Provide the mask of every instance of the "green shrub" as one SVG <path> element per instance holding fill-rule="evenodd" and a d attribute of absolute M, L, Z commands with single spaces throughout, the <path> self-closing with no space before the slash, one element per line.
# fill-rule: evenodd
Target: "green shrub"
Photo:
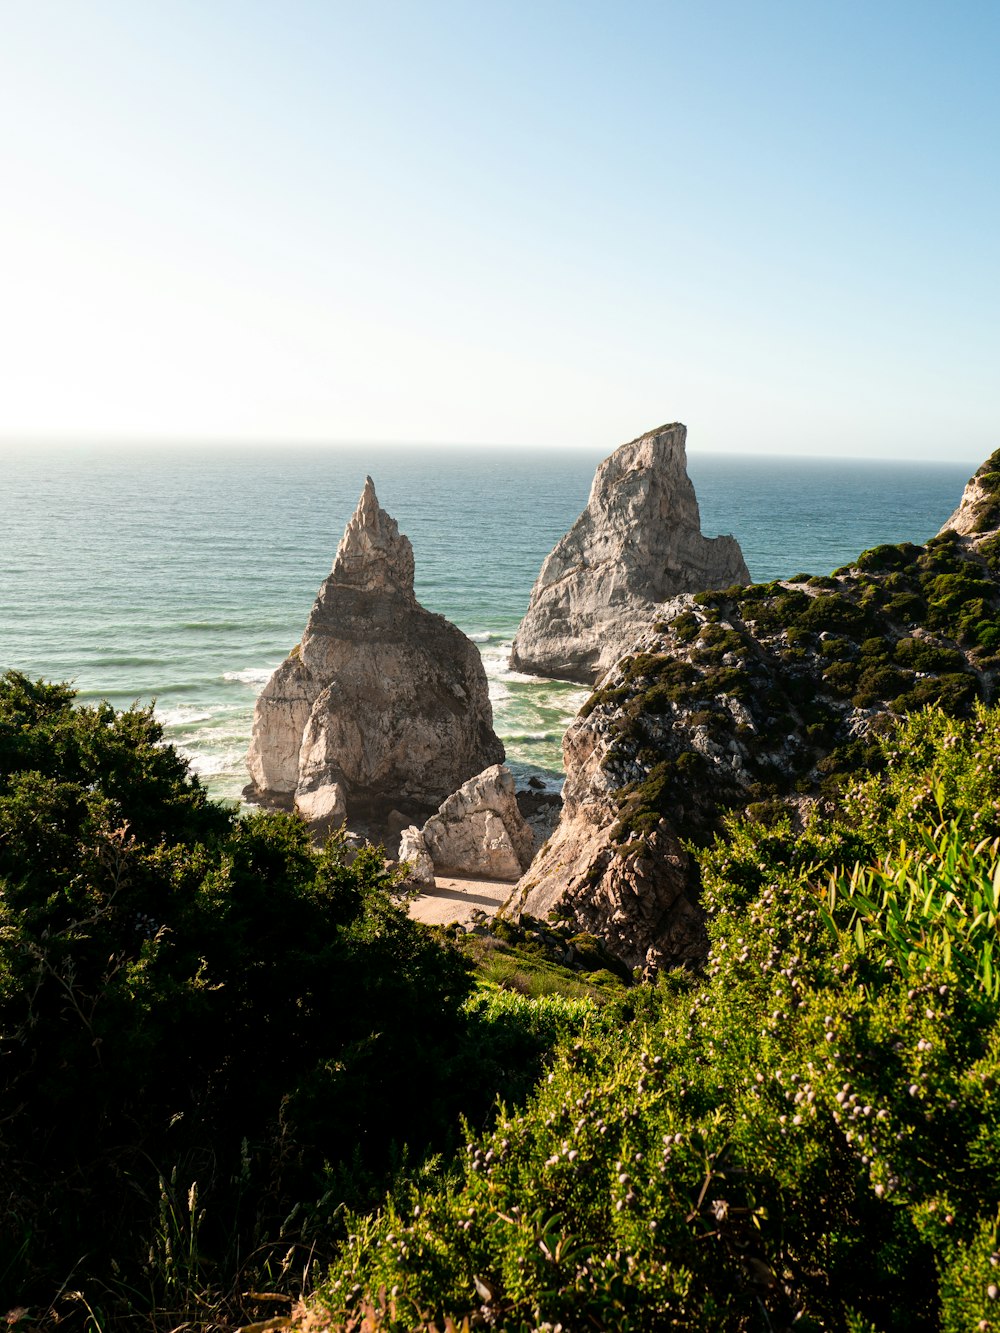
<path fill-rule="evenodd" d="M 664 625 L 664 630 L 668 630 L 674 634 L 681 643 L 686 644 L 694 640 L 698 635 L 702 623 L 698 616 L 690 611 L 685 611 Z"/>
<path fill-rule="evenodd" d="M 964 665 L 964 658 L 958 651 L 928 640 L 920 638 L 905 637 L 897 641 L 893 653 L 896 663 L 912 670 L 926 673 L 959 671 Z"/>
<path fill-rule="evenodd" d="M 895 622 L 905 624 L 911 624 L 922 621 L 926 613 L 926 607 L 922 598 L 915 593 L 903 592 L 891 596 L 883 605 L 884 612 L 889 619 Z"/>
<path fill-rule="evenodd" d="M 484 1122 L 506 1074 L 481 1058 L 483 1034 L 463 1005 L 472 985 L 469 965 L 395 906 L 381 849 L 365 849 L 349 863 L 339 839 L 317 853 L 302 822 L 289 816 L 257 813 L 241 819 L 211 800 L 163 736 L 149 709 L 74 708 L 72 689 L 0 676 L 0 1308 L 49 1302 L 70 1273 L 74 1289 L 116 1291 L 133 1306 L 168 1302 L 180 1323 L 204 1292 L 226 1280 L 248 1282 L 293 1246 L 330 1246 L 342 1205 L 367 1206 L 382 1193 L 404 1138 L 413 1164 L 452 1141 L 462 1110 Z"/>
<path fill-rule="evenodd" d="M 352 1221 L 352 1236 L 320 1293 L 323 1306 L 341 1321 L 384 1288 L 395 1302 L 394 1329 L 470 1314 L 500 1327 L 736 1329 L 964 1330 L 990 1326 L 997 1240 L 1000 1047 L 996 986 L 983 968 L 983 945 L 995 939 L 997 848 L 967 843 L 966 834 L 999 782 L 994 767 L 998 714 L 981 710 L 966 724 L 927 712 L 885 738 L 886 772 L 855 789 L 850 817 L 840 824 L 816 817 L 800 834 L 780 818 L 765 826 L 736 819 L 700 857 L 711 950 L 700 981 L 671 974 L 630 997 L 627 1020 L 606 1009 L 563 1044 L 553 1068 L 525 1110 L 504 1115 L 488 1135 L 470 1134 L 462 1160 L 448 1182 L 394 1200 L 380 1217 Z M 914 834 L 928 783 L 936 821 Z M 912 837 L 903 852 L 891 852 L 892 829 L 907 826 Z"/>
<path fill-rule="evenodd" d="M 845 596 L 833 593 L 818 593 L 798 617 L 800 626 L 817 632 L 824 631 L 848 635 L 856 638 L 868 628 L 869 620 L 864 610 Z"/>
<path fill-rule="evenodd" d="M 863 552 L 854 563 L 858 570 L 866 572 L 882 572 L 904 570 L 911 566 L 920 548 L 910 543 L 904 543 L 897 545 L 882 545 Z"/>

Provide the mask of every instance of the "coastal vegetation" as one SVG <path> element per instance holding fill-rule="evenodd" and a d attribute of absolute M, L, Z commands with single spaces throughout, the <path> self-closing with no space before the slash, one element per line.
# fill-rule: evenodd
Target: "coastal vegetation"
<path fill-rule="evenodd" d="M 527 1094 L 556 1035 L 579 1026 L 590 1000 L 506 999 L 475 990 L 470 960 L 410 920 L 396 903 L 382 853 L 368 848 L 349 862 L 339 837 L 317 852 L 302 821 L 283 814 L 236 815 L 208 798 L 148 711 L 74 706 L 73 690 L 8 673 L 0 679 L 0 1302 L 15 1327 L 64 1318 L 73 1307 L 95 1330 L 157 1309 L 168 1327 L 228 1309 L 234 1324 L 246 1321 L 244 1292 L 294 1289 L 344 1234 L 344 1209 L 372 1207 L 397 1177 L 404 1180 L 457 1141 L 460 1115 L 479 1127 L 489 1122 L 497 1095 L 515 1104 Z"/>
<path fill-rule="evenodd" d="M 454 1162 L 393 1198 L 378 1214 L 352 1217 L 348 1242 L 318 1292 L 312 1315 L 333 1327 L 440 1328 L 444 1318 L 501 1328 L 689 1329 L 942 1330 L 956 1333 L 1000 1327 L 997 1154 L 1000 1150 L 997 922 L 1000 916 L 1000 715 L 979 705 L 966 721 L 922 711 L 881 740 L 882 772 L 851 787 L 837 815 L 813 818 L 804 829 L 732 816 L 723 834 L 699 854 L 711 946 L 701 975 L 673 972 L 588 1016 L 582 1030 L 558 1044 L 547 1074 L 524 1108 L 506 1108 L 488 1133 L 470 1133 Z"/>
<path fill-rule="evenodd" d="M 996 706 L 1000 610 L 990 538 L 973 547 L 947 533 L 924 546 L 877 547 L 834 575 L 701 593 L 624 660 L 582 711 L 607 740 L 611 868 L 655 861 L 668 823 L 683 833 L 702 946 L 686 968 L 633 969 L 569 913 L 430 930 L 410 920 L 380 849 L 351 853 L 339 834 L 317 850 L 301 820 L 281 812 L 244 815 L 210 800 L 146 708 L 78 707 L 72 689 L 8 673 L 0 681 L 0 1300 L 11 1328 L 298 1328 L 308 1330 L 556 1329 L 819 1330 L 846 1333 L 1000 1328 L 1000 1115 L 1000 710 Z"/>
<path fill-rule="evenodd" d="M 1000 914 L 1000 713 L 979 703 L 966 720 L 922 710 L 880 739 L 880 772 L 849 787 L 837 809 L 795 830 L 788 818 L 761 823 L 739 815 L 698 855 L 710 944 L 703 968 L 631 987 L 602 978 L 599 999 L 477 986 L 461 951 L 410 922 L 394 902 L 381 858 L 365 852 L 349 867 L 337 840 L 315 853 L 296 820 L 276 814 L 240 820 L 208 800 L 144 711 L 74 708 L 71 690 L 7 675 L 0 690 L 2 929 L 4 1295 L 15 1327 L 39 1327 L 56 1313 L 88 1327 L 232 1327 L 271 1316 L 274 1327 L 411 1329 L 470 1319 L 470 1326 L 731 1329 L 990 1329 L 997 1303 L 1000 1044 L 997 925 Z M 501 928 L 496 940 L 545 966 L 544 929 Z M 253 1298 L 295 1295 L 318 1275 L 317 1290 L 297 1313 Z"/>
<path fill-rule="evenodd" d="M 751 808 L 762 818 L 791 792 L 836 802 L 846 785 L 884 763 L 878 734 L 896 718 L 936 704 L 950 715 L 966 716 L 977 699 L 994 698 L 1000 679 L 1000 585 L 996 579 L 994 538 L 973 546 L 949 530 L 920 547 L 909 543 L 876 547 L 828 577 L 797 575 L 794 579 L 697 593 L 689 609 L 656 624 L 643 649 L 623 659 L 580 711 L 610 736 L 606 766 L 621 808 L 613 840 L 625 843 L 650 832 L 666 815 L 684 811 L 683 827 L 689 836 L 708 837 L 728 810 Z M 712 760 L 728 750 L 740 756 L 735 770 Z"/>

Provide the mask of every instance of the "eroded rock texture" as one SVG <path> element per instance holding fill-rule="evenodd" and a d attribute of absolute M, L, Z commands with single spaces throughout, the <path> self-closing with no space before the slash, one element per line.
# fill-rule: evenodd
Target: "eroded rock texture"
<path fill-rule="evenodd" d="M 656 605 L 679 593 L 749 583 L 749 574 L 737 540 L 730 536 L 702 537 L 697 499 L 686 469 L 686 427 L 675 424 L 664 426 L 620 447 L 598 467 L 586 509 L 544 562 L 513 645 L 511 667 L 529 673 L 593 684 L 612 666 L 653 617 Z"/>
<path fill-rule="evenodd" d="M 503 746 L 494 733 L 485 672 L 477 648 L 455 625 L 419 605 L 413 589 L 414 562 L 411 544 L 392 517 L 381 509 L 370 477 L 338 548 L 332 571 L 320 589 L 301 642 L 275 672 L 258 699 L 247 763 L 252 780 L 246 794 L 261 803 L 294 806 L 317 827 L 339 824 L 351 811 L 385 813 L 394 807 L 410 817 L 427 815 L 470 777 L 504 758 Z"/>
<path fill-rule="evenodd" d="M 424 856 L 429 857 L 436 873 L 516 881 L 531 862 L 535 844 L 533 833 L 519 810 L 513 776 L 505 766 L 494 765 L 471 779 L 449 797 L 419 831 L 414 827 L 404 830 L 399 859 L 410 861 L 415 868 L 414 881 L 423 873 Z"/>
<path fill-rule="evenodd" d="M 724 813 L 745 810 L 764 821 L 785 813 L 800 821 L 816 801 L 836 801 L 843 786 L 884 764 L 881 741 L 898 717 L 932 703 L 957 716 L 1000 697 L 1000 452 L 996 453 L 969 484 L 964 503 L 942 532 L 922 546 L 907 543 L 875 547 L 835 574 L 684 595 L 657 609 L 657 619 L 606 676 L 565 735 L 564 811 L 557 832 L 536 858 L 504 910 L 544 918 L 554 911 L 601 937 L 629 966 L 656 968 L 691 961 L 704 951 L 695 869 L 681 842 L 705 840 L 720 831 Z"/>

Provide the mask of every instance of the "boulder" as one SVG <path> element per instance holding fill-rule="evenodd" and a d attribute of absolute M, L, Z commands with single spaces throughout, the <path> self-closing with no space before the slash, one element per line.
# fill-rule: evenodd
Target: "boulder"
<path fill-rule="evenodd" d="M 435 882 L 434 866 L 420 830 L 412 825 L 403 830 L 401 834 L 398 858 L 400 862 L 407 862 L 410 868 L 405 883 L 409 886 L 424 889 L 433 887 Z"/>
<path fill-rule="evenodd" d="M 702 535 L 697 499 L 686 470 L 686 427 L 676 424 L 664 426 L 620 447 L 598 467 L 586 509 L 546 559 L 531 594 L 529 607 L 514 640 L 510 662 L 514 670 L 592 685 L 612 666 L 653 617 L 656 605 L 680 593 L 749 583 L 749 573 L 737 541 L 731 536 L 707 538 Z"/>
<path fill-rule="evenodd" d="M 415 598 L 413 549 L 393 518 L 381 509 L 370 477 L 340 543 L 331 573 L 320 588 L 301 641 L 277 669 L 258 698 L 247 762 L 251 777 L 246 796 L 262 804 L 294 806 L 319 827 L 338 822 L 355 811 L 385 815 L 395 808 L 414 818 L 431 812 L 464 781 L 504 758 L 503 746 L 494 733 L 485 671 L 477 648 L 454 624 L 422 607 Z"/>
<path fill-rule="evenodd" d="M 399 859 L 415 864 L 426 854 L 436 874 L 475 877 L 485 879 L 516 881 L 531 863 L 535 848 L 535 838 L 519 809 L 513 776 L 505 766 L 497 764 L 490 767 L 465 783 L 444 801 L 438 811 L 419 830 L 412 828 L 403 831 Z"/>

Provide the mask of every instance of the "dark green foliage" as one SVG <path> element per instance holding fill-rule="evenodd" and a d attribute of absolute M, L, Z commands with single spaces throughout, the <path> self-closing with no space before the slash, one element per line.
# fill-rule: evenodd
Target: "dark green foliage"
<path fill-rule="evenodd" d="M 253 1250 L 265 1264 L 289 1214 L 280 1254 L 298 1237 L 308 1246 L 333 1242 L 337 1207 L 372 1203 L 405 1139 L 412 1162 L 450 1141 L 460 1110 L 484 1123 L 506 1071 L 481 1059 L 482 1015 L 464 1006 L 472 986 L 469 964 L 393 905 L 381 850 L 366 849 L 349 865 L 337 839 L 316 853 L 300 820 L 261 813 L 241 820 L 212 802 L 162 735 L 149 709 L 74 708 L 68 687 L 35 684 L 12 672 L 0 679 L 0 1298 L 0 1309 L 49 1299 L 71 1275 L 74 1288 L 100 1278 L 130 1291 L 129 1302 L 161 1302 L 230 1276 Z M 518 1047 L 521 1072 L 508 1088 L 521 1094 L 545 1046 L 526 1032 Z M 183 1273 L 178 1267 L 183 1223 L 187 1251 Z"/>
<path fill-rule="evenodd" d="M 883 609 L 886 615 L 890 620 L 903 624 L 910 624 L 923 619 L 926 613 L 926 604 L 918 594 L 907 592 L 901 592 L 890 597 L 885 601 Z"/>
<path fill-rule="evenodd" d="M 979 554 L 985 561 L 989 569 L 995 574 L 1000 573 L 1000 535 L 981 542 L 978 548 Z"/>
<path fill-rule="evenodd" d="M 662 713 L 668 710 L 673 701 L 686 701 L 690 693 L 686 687 L 699 681 L 699 672 L 687 662 L 670 654 L 646 654 L 624 659 L 619 665 L 616 684 L 594 692 L 580 710 L 580 717 L 587 717 L 597 707 L 615 706 L 625 700 L 632 700 L 636 693 L 635 684 L 647 684 L 648 688 L 638 696 L 646 700 L 645 711 Z"/>
<path fill-rule="evenodd" d="M 896 643 L 893 652 L 894 660 L 899 664 L 921 672 L 932 672 L 942 670 L 954 670 L 961 666 L 963 661 L 961 654 L 932 641 L 922 638 L 904 637 Z"/>
<path fill-rule="evenodd" d="M 862 608 L 846 597 L 835 593 L 820 593 L 811 599 L 798 618 L 798 622 L 801 627 L 817 632 L 825 631 L 857 638 L 870 628 L 870 622 Z"/>
<path fill-rule="evenodd" d="M 718 624 L 703 626 L 692 659 L 697 665 L 720 664 L 727 655 L 738 654 L 743 648 L 743 641 L 739 634 Z"/>
<path fill-rule="evenodd" d="M 863 552 L 855 563 L 855 568 L 863 572 L 884 572 L 908 569 L 921 549 L 911 543 L 903 543 L 898 545 L 882 545 Z"/>
<path fill-rule="evenodd" d="M 668 624 L 664 622 L 664 629 L 669 628 L 681 643 L 686 644 L 697 638 L 701 625 L 701 621 L 693 612 L 685 611 Z"/>
<path fill-rule="evenodd" d="M 831 635 L 820 642 L 819 651 L 821 657 L 841 660 L 853 658 L 857 652 L 857 646 L 850 639 L 837 635 Z"/>
<path fill-rule="evenodd" d="M 888 665 L 879 664 L 863 670 L 858 678 L 856 691 L 851 700 L 856 707 L 864 708 L 891 701 L 903 694 L 912 679 L 908 674 Z"/>

